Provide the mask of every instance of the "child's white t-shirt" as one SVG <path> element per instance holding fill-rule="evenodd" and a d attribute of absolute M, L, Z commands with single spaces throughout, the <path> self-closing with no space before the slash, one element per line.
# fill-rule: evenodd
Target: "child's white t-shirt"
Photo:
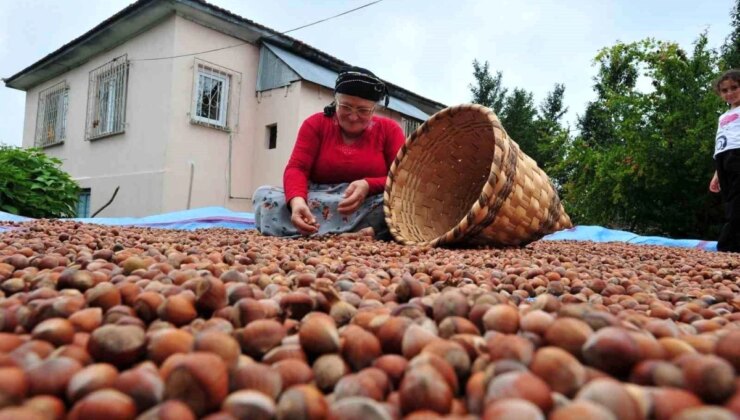
<path fill-rule="evenodd" d="M 736 107 L 726 112 L 719 117 L 718 129 L 716 133 L 714 159 L 720 153 L 729 150 L 736 149 L 740 149 L 740 107 Z"/>

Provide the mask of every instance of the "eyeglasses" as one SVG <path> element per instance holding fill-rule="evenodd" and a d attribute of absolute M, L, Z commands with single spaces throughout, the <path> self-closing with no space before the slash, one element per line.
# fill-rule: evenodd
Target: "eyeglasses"
<path fill-rule="evenodd" d="M 371 116 L 374 111 L 375 107 L 367 108 L 363 107 L 357 108 L 344 104 L 338 103 L 337 106 L 337 110 L 344 115 L 349 115 L 353 114 L 353 113 L 362 118 L 367 118 Z"/>

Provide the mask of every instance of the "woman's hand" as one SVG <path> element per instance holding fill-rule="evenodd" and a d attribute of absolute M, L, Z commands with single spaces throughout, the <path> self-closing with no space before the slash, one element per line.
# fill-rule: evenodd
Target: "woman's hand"
<path fill-rule="evenodd" d="M 300 197 L 294 197 L 290 202 L 290 206 L 292 211 L 291 218 L 291 222 L 302 235 L 309 235 L 317 232 L 319 226 L 312 214 L 304 198 Z"/>
<path fill-rule="evenodd" d="M 344 194 L 344 199 L 339 203 L 338 208 L 339 213 L 346 216 L 350 215 L 359 208 L 359 206 L 363 203 L 369 192 L 369 185 L 367 181 L 363 180 L 358 180 L 349 184 Z"/>
<path fill-rule="evenodd" d="M 710 182 L 709 186 L 709 190 L 714 193 L 719 193 L 720 191 L 720 186 L 718 176 L 716 170 L 714 174 L 714 175 Z"/>

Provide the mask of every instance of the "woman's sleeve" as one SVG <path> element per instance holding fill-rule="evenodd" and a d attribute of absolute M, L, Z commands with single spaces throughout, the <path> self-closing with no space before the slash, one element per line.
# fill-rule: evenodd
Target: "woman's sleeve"
<path fill-rule="evenodd" d="M 304 121 L 299 130 L 296 142 L 290 158 L 284 172 L 283 183 L 286 199 L 286 203 L 290 203 L 291 198 L 302 197 L 307 200 L 309 174 L 310 174 L 320 147 L 319 131 L 317 126 L 309 119 Z"/>
<path fill-rule="evenodd" d="M 385 137 L 383 153 L 386 164 L 386 170 L 389 171 L 392 164 L 397 155 L 398 151 L 405 142 L 405 137 L 402 129 L 394 120 L 388 120 L 386 127 L 386 137 Z M 379 194 L 384 190 L 387 176 L 383 176 L 381 177 L 373 177 L 365 178 L 369 185 L 370 186 L 369 195 Z"/>

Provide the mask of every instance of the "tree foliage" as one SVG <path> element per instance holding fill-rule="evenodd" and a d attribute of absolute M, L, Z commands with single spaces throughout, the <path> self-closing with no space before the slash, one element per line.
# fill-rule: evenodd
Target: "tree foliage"
<path fill-rule="evenodd" d="M 559 168 L 559 176 L 565 180 L 562 192 L 567 211 L 581 224 L 597 224 L 630 229 L 644 233 L 667 234 L 673 236 L 708 237 L 719 222 L 716 197 L 712 197 L 708 191 L 708 183 L 713 171 L 712 154 L 716 119 L 723 105 L 711 89 L 711 82 L 718 70 L 719 56 L 707 46 L 706 35 L 701 35 L 695 43 L 691 57 L 674 43 L 649 39 L 629 44 L 620 43 L 602 50 L 595 59 L 599 68 L 594 87 L 597 97 L 579 120 L 580 135 L 573 139 Z"/>
<path fill-rule="evenodd" d="M 521 88 L 515 88 L 511 91 L 502 84 L 503 75 L 501 71 L 496 72 L 495 76 L 491 74 L 488 61 L 481 65 L 476 59 L 473 63 L 473 73 L 476 83 L 470 86 L 472 97 L 472 102 L 491 108 L 499 118 L 508 135 L 517 142 L 523 152 L 534 159 L 540 167 L 547 168 L 551 166 L 562 157 L 563 148 L 568 136 L 568 130 L 562 126 L 562 118 L 566 111 L 563 100 L 565 90 L 565 86 L 561 84 L 556 84 L 552 92 L 549 92 L 539 108 L 535 104 L 533 94 Z"/>
<path fill-rule="evenodd" d="M 740 68 L 740 0 L 736 0 L 733 8 L 730 14 L 732 31 L 727 37 L 724 44 L 721 49 L 722 57 L 722 70 L 725 70 L 735 68 Z"/>
<path fill-rule="evenodd" d="M 61 160 L 45 155 L 40 149 L 24 149 L 0 145 L 0 211 L 36 218 L 65 217 L 75 217 L 79 191 L 79 186 L 68 174 L 60 169 L 61 165 Z"/>
<path fill-rule="evenodd" d="M 723 68 L 740 67 L 740 0 L 731 13 L 733 29 L 719 51 L 709 48 L 706 34 L 700 34 L 688 52 L 674 43 L 652 39 L 618 44 L 602 49 L 595 58 L 594 97 L 578 117 L 575 134 L 563 123 L 565 86 L 557 83 L 536 109 L 532 93 L 519 88 L 509 89 L 503 86 L 501 71 L 492 76 L 488 63 L 473 62 L 476 85 L 470 85 L 473 101 L 496 109 L 507 132 L 551 177 L 569 214 L 576 224 L 593 224 L 629 230 L 644 234 L 710 238 L 715 237 L 722 222 L 720 198 L 707 190 L 714 169 L 712 157 L 717 117 L 727 108 L 712 90 L 712 81 Z"/>

